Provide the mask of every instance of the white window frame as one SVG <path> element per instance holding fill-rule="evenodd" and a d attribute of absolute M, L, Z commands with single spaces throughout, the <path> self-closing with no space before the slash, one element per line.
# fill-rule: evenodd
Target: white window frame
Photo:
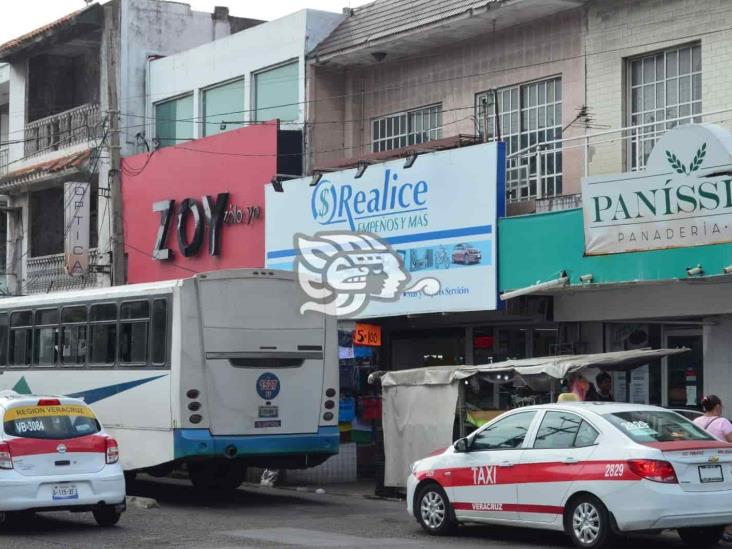
<path fill-rule="evenodd" d="M 392 150 L 442 138 L 442 103 L 436 103 L 430 105 L 375 118 L 371 122 L 371 146 L 372 152 L 379 152 Z"/>
<path fill-rule="evenodd" d="M 196 139 L 196 129 L 195 125 L 196 115 L 196 97 L 195 90 L 191 90 L 186 92 L 162 99 L 153 103 L 152 120 L 154 126 L 152 134 L 157 138 L 159 137 L 158 132 L 157 108 L 162 105 L 171 102 L 180 100 L 185 98 L 190 97 L 192 101 L 191 120 L 190 118 L 191 128 L 191 139 L 180 140 L 176 139 L 176 142 L 160 143 L 160 147 L 173 146 L 180 143 L 184 143 L 191 140 Z M 187 122 L 187 119 L 176 119 L 174 120 L 168 120 L 168 122 Z"/>
<path fill-rule="evenodd" d="M 200 118 L 202 125 L 200 132 L 202 137 L 206 137 L 211 135 L 215 135 L 221 132 L 208 133 L 207 128 L 209 124 L 207 120 L 208 113 L 206 111 L 206 93 L 221 87 L 238 82 L 242 82 L 242 99 L 241 112 L 228 114 L 229 120 L 225 121 L 229 123 L 238 123 L 242 126 L 246 126 L 248 122 L 246 118 L 247 111 L 246 104 L 246 89 L 247 81 L 245 75 L 241 75 L 230 79 L 216 83 L 212 85 L 199 89 L 199 102 Z M 221 116 L 225 113 L 219 113 L 212 116 Z M 231 129 L 237 129 L 232 127 Z"/>
<path fill-rule="evenodd" d="M 507 164 L 506 169 L 506 200 L 510 203 L 561 195 L 563 174 L 561 143 L 551 143 L 562 138 L 562 79 L 561 74 L 541 79 L 504 87 L 476 94 L 475 112 L 477 134 L 483 135 L 484 118 L 483 107 L 488 105 L 488 140 L 496 138 L 495 109 L 493 101 L 493 93 L 497 97 L 501 128 L 501 140 L 506 143 Z M 515 154 L 537 143 L 548 143 L 538 155 L 536 146 L 522 155 Z"/>
<path fill-rule="evenodd" d="M 257 105 L 257 77 L 262 74 L 290 65 L 297 64 L 298 68 L 298 74 L 297 85 L 298 95 L 297 104 L 298 114 L 296 120 L 292 121 L 280 121 L 284 124 L 300 124 L 303 116 L 303 107 L 301 96 L 302 87 L 301 82 L 302 63 L 300 58 L 295 57 L 279 63 L 257 69 L 251 72 L 249 80 L 250 100 L 250 108 L 251 112 L 250 119 L 253 122 L 261 122 L 258 118 L 258 111 L 260 110 Z M 279 108 L 277 107 L 266 107 L 262 110 L 268 109 Z"/>
<path fill-rule="evenodd" d="M 642 125 L 643 127 L 630 130 L 627 145 L 627 168 L 632 171 L 643 170 L 651 150 L 658 139 L 668 130 L 678 125 L 701 121 L 702 103 L 702 55 L 701 42 L 697 41 L 647 53 L 626 59 L 626 124 L 630 127 Z M 688 52 L 689 71 L 682 74 L 682 53 Z M 682 90 L 681 85 L 682 79 L 688 82 L 688 100 L 681 100 Z M 673 69 L 670 77 L 668 69 Z M 641 102 L 640 108 L 635 107 Z M 662 61 L 662 67 L 657 66 Z"/>

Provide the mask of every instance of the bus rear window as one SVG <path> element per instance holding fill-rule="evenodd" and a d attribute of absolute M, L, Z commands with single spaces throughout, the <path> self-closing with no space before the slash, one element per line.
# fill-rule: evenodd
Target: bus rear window
<path fill-rule="evenodd" d="M 17 437 L 41 439 L 66 439 L 80 437 L 100 432 L 101 426 L 91 410 L 85 406 L 75 405 L 63 405 L 59 406 L 24 406 L 10 409 L 5 412 L 4 421 L 4 430 L 6 434 Z"/>
<path fill-rule="evenodd" d="M 694 441 L 715 440 L 713 437 L 687 419 L 673 412 L 659 411 L 648 411 L 644 410 L 607 414 L 602 417 L 606 419 L 632 440 L 639 443 L 685 441 Z"/>

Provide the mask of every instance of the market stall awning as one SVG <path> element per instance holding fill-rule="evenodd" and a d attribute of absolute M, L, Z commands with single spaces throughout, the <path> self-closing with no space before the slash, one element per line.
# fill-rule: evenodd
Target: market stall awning
<path fill-rule="evenodd" d="M 643 349 L 580 355 L 562 355 L 503 361 L 498 363 L 471 366 L 463 365 L 428 367 L 388 372 L 381 376 L 381 387 L 427 385 L 445 385 L 478 374 L 516 374 L 522 377 L 531 376 L 545 376 L 549 378 L 562 379 L 588 368 L 599 368 L 609 370 L 617 370 L 634 368 L 665 357 L 689 351 L 685 347 L 675 349 Z"/>

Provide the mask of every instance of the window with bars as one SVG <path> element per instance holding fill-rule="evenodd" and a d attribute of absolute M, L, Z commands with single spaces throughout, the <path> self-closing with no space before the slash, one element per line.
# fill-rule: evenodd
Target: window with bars
<path fill-rule="evenodd" d="M 476 118 L 478 133 L 482 136 L 487 122 L 488 139 L 497 139 L 499 128 L 501 140 L 505 142 L 507 155 L 506 196 L 508 202 L 517 202 L 529 199 L 560 195 L 562 191 L 562 156 L 560 140 L 562 136 L 562 100 L 561 77 L 507 87 L 492 91 L 481 93 L 476 96 Z"/>
<path fill-rule="evenodd" d="M 398 113 L 372 120 L 372 152 L 377 152 L 395 149 L 426 142 L 437 139 L 442 138 L 442 104 L 438 104 L 426 107 Z"/>
<path fill-rule="evenodd" d="M 700 114 L 702 109 L 701 92 L 702 76 L 701 47 L 698 43 L 674 48 L 627 60 L 628 104 L 628 125 L 634 128 L 630 131 L 629 148 L 629 163 L 632 170 L 643 169 L 654 145 L 664 132 L 678 125 L 694 122 L 701 122 Z"/>

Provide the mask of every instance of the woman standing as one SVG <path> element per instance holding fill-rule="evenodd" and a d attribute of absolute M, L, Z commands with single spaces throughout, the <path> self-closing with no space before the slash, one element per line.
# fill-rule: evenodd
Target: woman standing
<path fill-rule="evenodd" d="M 722 416 L 722 403 L 720 398 L 715 395 L 708 395 L 703 398 L 701 404 L 704 415 L 694 419 L 694 423 L 719 440 L 727 442 L 732 442 L 732 423 L 727 419 Z M 723 533 L 722 540 L 728 543 L 732 541 L 732 525 L 728 525 Z"/>
<path fill-rule="evenodd" d="M 694 419 L 694 423 L 719 440 L 732 443 L 732 423 L 721 415 L 723 407 L 721 400 L 717 395 L 708 395 L 703 398 L 701 404 L 704 415 Z"/>

